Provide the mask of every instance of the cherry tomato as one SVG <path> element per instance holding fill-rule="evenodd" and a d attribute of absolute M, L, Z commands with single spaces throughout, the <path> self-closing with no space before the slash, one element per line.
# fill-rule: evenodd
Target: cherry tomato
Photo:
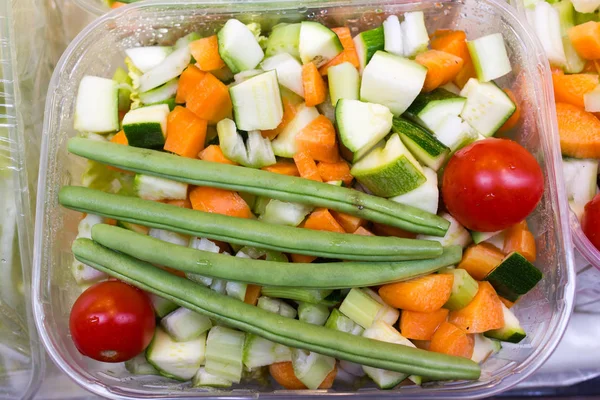
<path fill-rule="evenodd" d="M 449 213 L 468 229 L 483 232 L 491 232 L 505 229 L 525 219 L 535 208 L 542 196 L 544 187 L 542 170 L 533 156 L 525 149 L 513 140 L 490 138 L 473 143 L 456 152 L 445 167 L 442 184 L 442 194 L 444 202 Z"/>
<path fill-rule="evenodd" d="M 122 362 L 132 358 L 143 351 L 149 344 L 153 337 L 155 326 L 155 317 L 150 300 L 146 293 L 121 281 L 105 281 L 92 286 L 82 293 L 73 305 L 70 316 L 70 331 L 74 342 L 78 350 L 83 354 L 98 361 L 109 362 Z"/>
<path fill-rule="evenodd" d="M 600 194 L 597 194 L 591 201 L 586 204 L 584 212 L 581 223 L 582 229 L 585 234 L 592 244 L 600 251 Z"/>

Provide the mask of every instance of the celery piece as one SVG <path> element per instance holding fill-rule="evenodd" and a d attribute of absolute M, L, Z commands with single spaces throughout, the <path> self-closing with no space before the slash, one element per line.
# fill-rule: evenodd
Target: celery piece
<path fill-rule="evenodd" d="M 243 332 L 220 326 L 215 326 L 209 331 L 206 343 L 206 360 L 205 371 L 211 374 L 236 383 L 240 382 L 242 374 L 242 358 L 245 336 Z"/>

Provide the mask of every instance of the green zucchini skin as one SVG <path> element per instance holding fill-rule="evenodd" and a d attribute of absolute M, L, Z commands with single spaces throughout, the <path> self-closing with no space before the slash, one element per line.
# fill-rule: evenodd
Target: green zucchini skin
<path fill-rule="evenodd" d="M 69 140 L 68 149 L 71 153 L 106 164 L 132 171 L 201 186 L 207 186 L 239 191 L 284 201 L 301 203 L 319 207 L 324 207 L 400 228 L 412 232 L 444 237 L 450 222 L 440 217 L 422 210 L 348 188 L 334 186 L 325 183 L 248 168 L 185 158 L 157 151 L 120 145 L 108 142 L 100 142 L 77 137 Z"/>
<path fill-rule="evenodd" d="M 59 202 L 65 207 L 79 211 L 169 231 L 242 245 L 285 252 L 349 260 L 386 261 L 395 261 L 425 259 L 440 256 L 443 251 L 441 244 L 434 241 L 385 237 L 366 237 L 359 235 L 311 230 L 280 225 L 269 224 L 256 220 L 239 218 L 177 207 L 133 197 L 111 194 L 83 187 L 65 186 L 59 192 Z"/>
<path fill-rule="evenodd" d="M 87 264 L 142 289 L 159 295 L 189 309 L 205 315 L 219 322 L 288 346 L 313 351 L 340 359 L 351 361 L 365 365 L 410 374 L 425 376 L 440 380 L 463 379 L 478 379 L 481 372 L 480 367 L 473 361 L 467 359 L 374 340 L 283 317 L 220 294 L 186 279 L 174 275 L 146 263 L 108 249 L 88 239 L 80 239 L 75 241 L 72 247 L 72 252 Z"/>
<path fill-rule="evenodd" d="M 460 261 L 462 253 L 460 246 L 446 247 L 442 255 L 428 260 L 372 263 L 366 262 L 298 263 L 291 265 L 290 263 L 249 259 L 208 252 L 171 244 L 152 237 L 121 228 L 99 223 L 92 228 L 92 239 L 101 245 L 144 261 L 169 267 L 187 272 L 210 276 L 216 278 L 256 284 L 263 286 L 297 287 L 300 281 L 304 288 L 336 289 L 340 288 L 373 286 L 432 273 L 443 267 L 455 264 Z"/>

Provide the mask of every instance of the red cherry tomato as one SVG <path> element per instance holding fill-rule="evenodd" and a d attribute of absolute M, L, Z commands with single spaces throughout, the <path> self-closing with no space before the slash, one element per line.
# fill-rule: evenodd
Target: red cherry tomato
<path fill-rule="evenodd" d="M 591 201 L 586 204 L 584 212 L 581 223 L 582 229 L 585 234 L 592 244 L 600 251 L 600 194 L 594 197 Z"/>
<path fill-rule="evenodd" d="M 73 305 L 70 316 L 70 331 L 74 342 L 78 350 L 83 354 L 98 361 L 109 362 L 122 362 L 132 358 L 143 351 L 149 344 L 153 337 L 155 326 L 155 317 L 149 297 L 142 291 L 121 281 L 106 281 L 94 285 L 82 293 Z"/>
<path fill-rule="evenodd" d="M 442 189 L 443 200 L 449 213 L 468 229 L 483 232 L 491 232 L 505 229 L 525 219 L 535 208 L 542 196 L 544 187 L 542 170 L 533 156 L 525 149 L 514 141 L 504 139 L 489 138 L 474 143 L 458 151 L 452 156 L 444 170 Z"/>

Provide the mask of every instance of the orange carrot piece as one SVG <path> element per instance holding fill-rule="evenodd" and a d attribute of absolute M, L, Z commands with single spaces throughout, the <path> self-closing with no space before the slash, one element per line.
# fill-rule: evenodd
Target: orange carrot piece
<path fill-rule="evenodd" d="M 302 82 L 305 96 L 305 104 L 309 107 L 318 105 L 325 101 L 327 96 L 327 88 L 325 83 L 317 68 L 313 62 L 311 62 L 302 66 Z"/>
<path fill-rule="evenodd" d="M 317 167 L 321 179 L 326 182 L 342 180 L 346 186 L 350 186 L 352 182 L 353 178 L 350 172 L 350 167 L 348 163 L 344 160 L 340 160 L 334 163 L 324 162 L 318 162 Z"/>
<path fill-rule="evenodd" d="M 583 24 L 571 27 L 568 31 L 568 35 L 574 48 L 581 57 L 588 60 L 595 60 L 600 58 L 600 23 L 594 21 L 590 21 Z"/>
<path fill-rule="evenodd" d="M 343 228 L 347 233 L 353 233 L 360 227 L 366 225 L 367 221 L 359 217 L 335 211 L 330 211 L 333 217 Z"/>
<path fill-rule="evenodd" d="M 215 35 L 209 37 L 198 39 L 188 44 L 192 56 L 193 56 L 196 61 L 196 66 L 203 71 L 213 71 L 225 67 L 225 64 L 220 55 L 218 49 L 218 43 L 217 36 Z"/>
<path fill-rule="evenodd" d="M 461 89 L 470 78 L 476 77 L 476 73 L 466 42 L 466 35 L 464 31 L 438 30 L 433 35 L 430 43 L 433 50 L 437 50 L 452 54 L 462 59 L 463 61 L 463 67 L 457 75 L 454 81 Z"/>
<path fill-rule="evenodd" d="M 340 158 L 337 144 L 335 128 L 330 120 L 323 115 L 320 115 L 307 125 L 295 137 L 298 152 L 306 152 L 313 160 L 334 163 L 338 162 Z"/>
<path fill-rule="evenodd" d="M 503 250 L 505 254 L 509 254 L 515 251 L 521 254 L 529 261 L 533 263 L 536 259 L 536 247 L 534 235 L 529 230 L 526 221 L 521 222 L 507 229 L 504 239 L 504 246 Z"/>
<path fill-rule="evenodd" d="M 288 124 L 292 121 L 296 114 L 296 108 L 294 104 L 286 97 L 282 97 L 283 108 L 284 112 L 283 113 L 282 119 L 277 128 L 269 130 L 264 130 L 260 132 L 262 136 L 271 140 L 275 139 L 285 128 Z"/>
<path fill-rule="evenodd" d="M 158 266 L 158 268 L 162 269 L 170 273 L 170 274 L 184 278 L 186 278 L 185 272 L 183 271 L 172 268 L 165 266 Z"/>
<path fill-rule="evenodd" d="M 467 333 L 481 333 L 490 330 L 504 328 L 504 318 L 501 300 L 492 286 L 488 281 L 479 282 L 479 288 L 477 293 L 471 302 L 465 307 L 459 310 L 450 312 L 448 321 Z"/>
<path fill-rule="evenodd" d="M 199 153 L 199 158 L 204 161 L 216 162 L 226 164 L 234 165 L 238 165 L 237 163 L 226 158 L 223 153 L 219 145 L 210 145 Z"/>
<path fill-rule="evenodd" d="M 499 296 L 501 302 L 509 309 L 513 307 L 515 303 L 511 301 Z"/>
<path fill-rule="evenodd" d="M 222 82 L 210 73 L 206 73 L 204 77 L 187 95 L 186 107 L 200 118 L 206 120 L 211 124 L 215 124 L 221 120 L 232 115 L 232 105 L 229 93 L 228 87 Z"/>
<path fill-rule="evenodd" d="M 451 294 L 454 276 L 450 274 L 434 274 L 416 278 L 410 280 L 383 285 L 379 290 L 379 294 L 386 303 L 394 307 L 406 310 L 422 312 L 432 312 L 440 309 L 447 301 Z"/>
<path fill-rule="evenodd" d="M 118 2 L 120 1 L 116 1 L 111 4 L 111 9 L 115 9 L 126 5 L 126 3 Z"/>
<path fill-rule="evenodd" d="M 555 99 L 556 103 L 568 103 L 583 108 L 585 107 L 584 102 L 584 94 L 585 94 L 595 89 L 599 82 L 598 75 L 592 74 L 552 74 Z"/>
<path fill-rule="evenodd" d="M 412 239 L 416 238 L 416 234 L 403 230 L 399 228 L 379 223 L 373 223 L 373 232 L 378 236 L 392 236 L 402 238 L 412 238 Z"/>
<path fill-rule="evenodd" d="M 413 344 L 418 348 L 424 350 L 429 350 L 431 341 L 412 340 Z"/>
<path fill-rule="evenodd" d="M 345 27 L 340 27 L 336 28 L 332 28 L 340 40 L 344 50 L 339 54 L 327 63 L 319 68 L 319 73 L 323 76 L 327 75 L 328 69 L 333 66 L 341 64 L 344 62 L 350 62 L 354 67 L 359 68 L 359 61 L 354 42 L 351 36 L 350 28 Z"/>
<path fill-rule="evenodd" d="M 260 286 L 253 284 L 248 284 L 246 290 L 244 301 L 246 303 L 252 305 L 256 305 L 261 293 L 261 286 Z"/>
<path fill-rule="evenodd" d="M 179 79 L 176 97 L 176 103 L 184 103 L 187 101 L 187 97 L 203 79 L 207 73 L 202 71 L 193 65 L 189 65 L 182 73 Z"/>
<path fill-rule="evenodd" d="M 461 58 L 449 53 L 437 50 L 428 50 L 428 51 L 418 54 L 415 59 L 416 62 L 426 67 L 428 69 L 424 85 L 422 89 L 423 92 L 430 92 L 438 87 L 454 80 L 463 67 L 464 62 Z"/>
<path fill-rule="evenodd" d="M 286 362 L 274 363 L 269 366 L 269 372 L 275 381 L 288 390 L 302 390 L 308 388 L 295 376 L 291 360 Z M 320 385 L 318 389 L 328 389 L 332 387 L 335 378 L 337 374 L 337 364 L 332 371 L 328 374 Z"/>
<path fill-rule="evenodd" d="M 204 147 L 207 128 L 207 121 L 200 118 L 186 108 L 177 105 L 174 110 L 169 113 L 167 120 L 167 138 L 165 142 L 164 149 L 165 150 L 184 157 L 193 158 L 197 158 L 198 154 Z"/>
<path fill-rule="evenodd" d="M 297 254 L 290 254 L 291 261 L 294 263 L 310 263 L 316 259 L 319 258 L 314 256 L 309 255 Z"/>
<path fill-rule="evenodd" d="M 165 204 L 167 204 L 182 208 L 192 209 L 192 205 L 189 199 L 184 199 L 186 200 L 169 200 L 165 201 Z"/>
<path fill-rule="evenodd" d="M 354 234 L 365 236 L 375 236 L 373 233 L 364 227 L 363 226 L 359 226 L 353 233 Z"/>
<path fill-rule="evenodd" d="M 128 141 L 126 136 L 123 130 L 121 130 L 111 138 L 110 142 L 124 145 L 128 145 Z"/>
<path fill-rule="evenodd" d="M 354 49 L 355 45 L 352 37 L 350 29 L 347 27 L 334 27 L 336 28 L 332 28 L 332 30 L 338 37 L 344 49 Z"/>
<path fill-rule="evenodd" d="M 498 248 L 488 243 L 482 243 L 468 247 L 464 253 L 461 261 L 457 266 L 458 268 L 465 269 L 475 280 L 483 280 L 485 276 L 500 264 L 503 260 L 505 256 Z"/>
<path fill-rule="evenodd" d="M 597 117 L 581 108 L 567 103 L 556 103 L 556 110 L 562 155 L 578 158 L 600 158 L 600 121 Z"/>
<path fill-rule="evenodd" d="M 303 178 L 323 182 L 319 174 L 315 161 L 306 153 L 302 152 L 298 152 L 294 157 L 294 161 L 298 169 L 300 176 Z"/>
<path fill-rule="evenodd" d="M 425 340 L 431 340 L 434 333 L 441 323 L 445 321 L 450 311 L 441 307 L 440 309 L 429 313 L 418 312 L 407 310 L 403 310 L 401 314 L 400 325 L 401 334 L 405 337 L 410 339 Z"/>
<path fill-rule="evenodd" d="M 515 110 L 509 119 L 505 121 L 503 125 L 499 128 L 499 132 L 504 132 L 508 131 L 512 129 L 516 126 L 520 119 L 521 112 L 519 103 L 517 100 L 515 95 L 512 90 L 506 88 L 504 90 L 509 97 L 514 103 L 516 108 Z"/>
<path fill-rule="evenodd" d="M 447 322 L 443 322 L 433 335 L 429 348 L 430 351 L 467 358 L 471 359 L 474 349 L 474 339 L 472 335 L 468 335 L 452 324 Z"/>
<path fill-rule="evenodd" d="M 290 162 L 286 161 L 279 161 L 275 164 L 261 168 L 262 170 L 280 174 L 284 175 L 295 176 L 301 176 L 295 163 Z"/>
<path fill-rule="evenodd" d="M 193 188 L 190 192 L 189 196 L 193 209 L 211 213 L 215 213 L 242 218 L 251 218 L 252 214 L 247 204 L 237 192 L 216 188 L 199 186 Z"/>
<path fill-rule="evenodd" d="M 304 223 L 304 228 L 309 229 L 327 231 L 333 232 L 346 233 L 344 229 L 340 224 L 326 208 L 318 208 L 310 214 Z"/>
<path fill-rule="evenodd" d="M 104 220 L 104 224 L 106 224 L 114 226 L 117 224 L 117 220 L 115 219 L 109 218 L 105 218 Z"/>

